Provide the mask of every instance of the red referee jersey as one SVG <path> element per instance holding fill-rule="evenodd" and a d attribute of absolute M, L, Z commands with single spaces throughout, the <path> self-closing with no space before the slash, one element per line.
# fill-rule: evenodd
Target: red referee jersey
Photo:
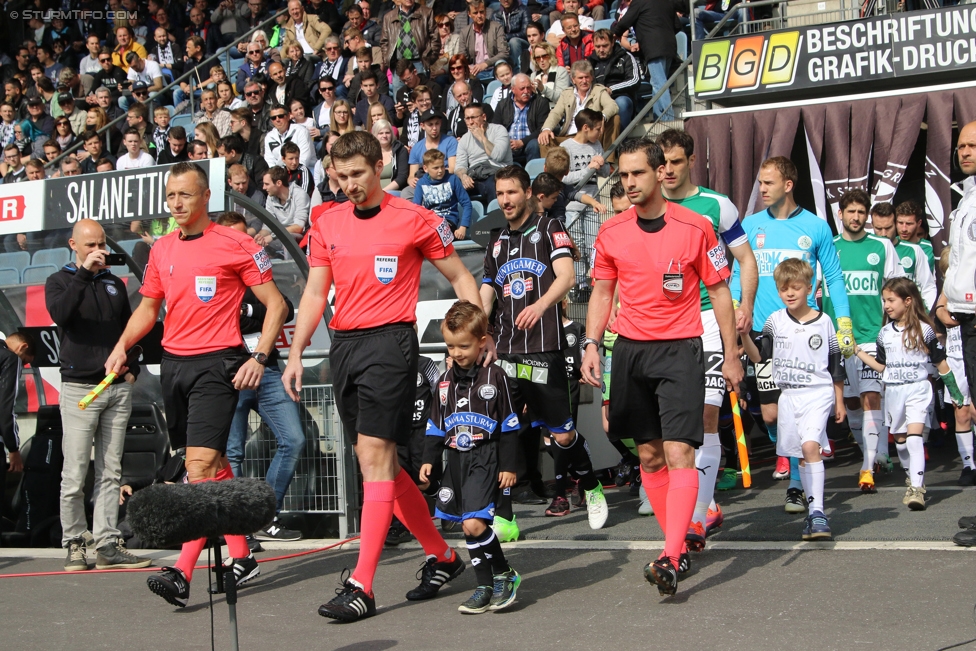
<path fill-rule="evenodd" d="M 631 208 L 605 222 L 600 229 L 595 245 L 596 257 L 593 276 L 597 280 L 617 280 L 621 306 L 614 327 L 617 333 L 630 339 L 643 341 L 692 338 L 702 335 L 699 280 L 710 286 L 728 278 L 730 274 L 724 250 L 717 240 L 710 222 L 700 215 L 672 202 L 668 202 L 662 225 L 656 232 L 645 232 L 638 223 L 636 208 Z M 652 222 L 656 227 L 659 220 Z"/>
<path fill-rule="evenodd" d="M 415 322 L 422 263 L 424 259 L 441 259 L 453 253 L 453 232 L 448 222 L 431 211 L 396 197 L 385 194 L 378 214 L 368 218 L 357 217 L 352 202 L 340 204 L 322 214 L 311 229 L 309 263 L 311 267 L 331 266 L 336 289 L 334 314 L 330 327 L 338 330 L 356 330 L 403 322 Z"/>
<path fill-rule="evenodd" d="M 145 297 L 166 299 L 166 312 L 162 345 L 166 351 L 176 355 L 197 355 L 240 346 L 243 342 L 240 330 L 240 307 L 246 288 L 272 281 L 271 262 L 264 250 L 245 234 L 230 228 L 211 223 L 200 235 L 181 240 L 179 229 L 159 239 L 152 247 L 141 292 Z"/>

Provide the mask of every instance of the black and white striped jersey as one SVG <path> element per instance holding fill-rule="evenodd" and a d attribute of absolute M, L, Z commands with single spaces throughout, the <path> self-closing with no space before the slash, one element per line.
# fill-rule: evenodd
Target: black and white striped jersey
<path fill-rule="evenodd" d="M 946 359 L 946 350 L 929 325 L 922 323 L 921 327 L 925 349 L 916 349 L 910 350 L 906 347 L 903 336 L 905 331 L 898 328 L 894 322 L 889 322 L 880 330 L 876 344 L 875 359 L 886 367 L 882 375 L 882 382 L 887 385 L 905 384 L 924 381 L 928 379 L 933 366 Z"/>
<path fill-rule="evenodd" d="M 493 232 L 486 252 L 483 283 L 491 286 L 495 293 L 496 307 L 493 313 L 493 336 L 498 353 L 535 353 L 561 351 L 564 347 L 562 316 L 558 303 L 548 310 L 531 330 L 520 330 L 515 325 L 515 319 L 528 306 L 533 304 L 548 291 L 555 279 L 552 262 L 563 257 L 571 257 L 572 241 L 559 221 L 546 216 L 533 215 L 516 231 L 506 227 Z"/>

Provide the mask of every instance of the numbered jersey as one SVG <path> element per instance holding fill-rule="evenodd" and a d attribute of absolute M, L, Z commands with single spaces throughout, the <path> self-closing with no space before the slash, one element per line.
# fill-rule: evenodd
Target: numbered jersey
<path fill-rule="evenodd" d="M 921 324 L 924 349 L 909 349 L 904 342 L 904 331 L 898 328 L 895 323 L 891 322 L 882 327 L 877 340 L 876 357 L 878 362 L 886 366 L 881 378 L 885 385 L 895 385 L 926 381 L 933 367 L 946 359 L 946 350 L 937 338 L 933 329 L 925 323 Z"/>
<path fill-rule="evenodd" d="M 845 286 L 856 343 L 861 344 L 874 342 L 884 322 L 881 293 L 881 287 L 887 279 L 904 275 L 894 247 L 888 239 L 868 234 L 858 241 L 845 240 L 840 234 L 833 239 L 843 273 Z M 825 287 L 823 307 L 826 313 L 836 320 L 833 301 L 830 296 L 829 287 Z"/>
<path fill-rule="evenodd" d="M 772 360 L 772 381 L 781 390 L 805 389 L 813 387 L 829 386 L 837 382 L 843 382 L 846 376 L 834 326 L 829 317 L 819 311 L 814 318 L 804 323 L 799 322 L 784 308 L 773 313 L 766 321 L 762 331 L 756 339 L 763 361 Z"/>

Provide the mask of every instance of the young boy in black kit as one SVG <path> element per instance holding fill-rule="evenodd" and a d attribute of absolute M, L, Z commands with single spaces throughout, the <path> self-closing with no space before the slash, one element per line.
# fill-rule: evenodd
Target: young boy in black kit
<path fill-rule="evenodd" d="M 498 491 L 514 485 L 519 421 L 513 409 L 507 376 L 498 365 L 481 366 L 478 362 L 487 343 L 488 319 L 481 307 L 466 301 L 458 301 L 448 310 L 441 327 L 453 364 L 440 378 L 427 427 L 424 462 L 418 477 L 423 483 L 430 475 L 434 463 L 447 447 L 447 460 L 435 508 L 435 517 L 462 523 L 467 546 L 478 582 L 476 590 L 458 609 L 461 613 L 474 614 L 503 609 L 514 603 L 522 577 L 507 564 L 500 542 L 491 527 Z"/>

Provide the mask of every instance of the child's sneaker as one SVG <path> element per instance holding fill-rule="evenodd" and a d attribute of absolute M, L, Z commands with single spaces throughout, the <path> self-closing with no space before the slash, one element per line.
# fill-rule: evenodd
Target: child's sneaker
<path fill-rule="evenodd" d="M 465 614 L 478 614 L 486 612 L 489 608 L 492 599 L 493 589 L 491 586 L 478 586 L 470 597 L 458 607 L 458 611 Z"/>
<path fill-rule="evenodd" d="M 495 611 L 503 609 L 515 602 L 517 590 L 521 582 L 521 577 L 514 569 L 510 568 L 507 572 L 498 575 L 494 575 L 493 595 L 491 596 L 489 609 Z"/>
<path fill-rule="evenodd" d="M 792 514 L 801 513 L 807 510 L 806 500 L 804 498 L 803 492 L 801 489 L 793 488 L 788 488 L 785 503 L 785 511 Z"/>
<path fill-rule="evenodd" d="M 820 511 L 816 511 L 807 518 L 807 525 L 804 530 L 804 540 L 829 540 L 833 537 L 830 529 L 828 520 L 824 514 Z"/>
<path fill-rule="evenodd" d="M 922 487 L 909 487 L 909 494 L 907 497 L 907 505 L 911 511 L 921 511 L 925 510 L 925 497 L 924 497 L 926 490 Z"/>
<path fill-rule="evenodd" d="M 873 477 L 873 472 L 869 470 L 861 470 L 859 478 L 859 486 L 862 493 L 876 493 L 875 483 Z"/>

